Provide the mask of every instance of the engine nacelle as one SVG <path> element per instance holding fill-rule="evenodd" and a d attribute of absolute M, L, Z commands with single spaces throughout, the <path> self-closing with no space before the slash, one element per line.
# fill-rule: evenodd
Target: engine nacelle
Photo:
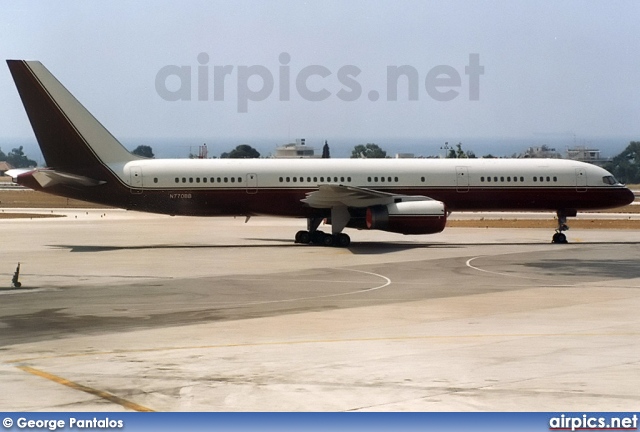
<path fill-rule="evenodd" d="M 376 206 L 367 208 L 365 223 L 367 229 L 373 229 L 404 234 L 428 234 L 439 233 L 445 228 L 447 216 L 444 203 L 436 200 L 424 200 L 420 201 L 410 201 L 391 204 L 384 206 Z"/>

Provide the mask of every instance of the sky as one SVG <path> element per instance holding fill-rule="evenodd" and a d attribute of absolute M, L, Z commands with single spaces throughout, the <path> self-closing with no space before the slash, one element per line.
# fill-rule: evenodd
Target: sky
<path fill-rule="evenodd" d="M 157 156 L 183 156 L 204 141 L 214 155 L 248 142 L 264 153 L 300 137 L 318 148 L 328 139 L 334 155 L 347 156 L 356 144 L 374 142 L 398 151 L 437 154 L 444 142 L 459 143 L 479 154 L 523 151 L 527 146 L 550 143 L 559 147 L 580 144 L 601 148 L 604 154 L 616 154 L 640 134 L 640 33 L 637 29 L 640 1 L 455 1 L 206 1 L 5 1 L 0 2 L 0 58 L 39 60 L 129 149 L 140 143 L 151 144 Z M 29 152 L 36 142 L 7 67 L 0 65 L 0 147 L 6 153 L 14 143 L 23 143 Z"/>

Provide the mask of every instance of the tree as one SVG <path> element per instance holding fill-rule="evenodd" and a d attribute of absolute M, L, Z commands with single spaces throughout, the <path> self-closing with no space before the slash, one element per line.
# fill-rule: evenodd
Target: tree
<path fill-rule="evenodd" d="M 618 180 L 624 183 L 640 183 L 640 141 L 632 141 L 622 152 L 613 158 L 610 162 L 606 163 L 603 167 L 613 174 Z"/>
<path fill-rule="evenodd" d="M 447 158 L 476 158 L 476 156 L 474 152 L 469 150 L 465 152 L 462 148 L 462 144 L 460 141 L 457 145 L 456 143 L 456 149 L 450 148 L 448 146 L 446 142 L 444 149 L 448 149 L 448 153 L 446 157 Z"/>
<path fill-rule="evenodd" d="M 246 144 L 241 144 L 243 145 L 238 145 L 235 149 L 230 152 L 225 152 L 221 154 L 221 158 L 260 158 L 260 153 L 251 146 Z"/>
<path fill-rule="evenodd" d="M 30 159 L 25 156 L 23 150 L 23 146 L 19 146 L 21 147 L 12 149 L 10 153 L 6 157 L 6 161 L 14 167 L 17 168 L 23 168 L 34 167 L 37 165 L 36 161 Z"/>
<path fill-rule="evenodd" d="M 154 158 L 154 154 L 152 150 L 152 147 L 147 145 L 139 145 L 139 146 L 135 148 L 132 152 L 133 154 L 144 157 L 149 158 Z"/>
<path fill-rule="evenodd" d="M 327 142 L 326 139 L 323 147 L 322 158 L 330 158 L 330 150 Z"/>
<path fill-rule="evenodd" d="M 379 146 L 373 143 L 367 143 L 366 145 L 362 145 L 362 144 L 355 146 L 352 152 L 351 158 L 386 158 L 386 151 L 382 150 Z"/>
<path fill-rule="evenodd" d="M 0 147 L 0 161 L 6 161 L 7 155 L 3 152 L 2 151 Z"/>

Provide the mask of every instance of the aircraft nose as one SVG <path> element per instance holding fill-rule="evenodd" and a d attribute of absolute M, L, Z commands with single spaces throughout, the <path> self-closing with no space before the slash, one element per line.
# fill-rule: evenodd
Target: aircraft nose
<path fill-rule="evenodd" d="M 635 200 L 635 193 L 629 189 L 625 187 L 625 188 L 621 189 L 618 195 L 619 200 L 620 204 L 618 205 L 622 206 L 630 204 L 634 202 Z"/>

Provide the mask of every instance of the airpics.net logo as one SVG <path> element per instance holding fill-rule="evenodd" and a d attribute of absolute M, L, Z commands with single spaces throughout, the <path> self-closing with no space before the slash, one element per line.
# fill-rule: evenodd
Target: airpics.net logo
<path fill-rule="evenodd" d="M 344 102 L 355 102 L 365 97 L 373 103 L 381 99 L 381 91 L 374 89 L 365 92 L 358 78 L 364 71 L 356 65 L 344 65 L 335 70 L 316 64 L 293 69 L 290 64 L 292 59 L 289 53 L 283 52 L 278 56 L 277 74 L 264 65 L 210 65 L 211 57 L 203 51 L 197 57 L 197 66 L 185 65 L 166 65 L 157 72 L 155 79 L 156 92 L 164 101 L 206 101 L 223 102 L 228 95 L 231 86 L 235 84 L 235 91 L 231 90 L 237 98 L 237 113 L 248 113 L 250 104 L 260 102 L 276 97 L 281 102 L 290 102 L 293 93 L 305 101 L 320 102 L 335 98 Z M 480 97 L 480 77 L 485 73 L 478 53 L 470 53 L 463 72 L 450 65 L 437 65 L 422 73 L 412 65 L 390 65 L 386 67 L 386 88 L 384 92 L 387 103 L 400 100 L 419 101 L 423 96 L 439 102 L 448 102 L 460 97 L 464 86 L 468 87 L 468 101 L 478 101 Z M 336 86 L 340 89 L 333 92 L 328 89 Z"/>

